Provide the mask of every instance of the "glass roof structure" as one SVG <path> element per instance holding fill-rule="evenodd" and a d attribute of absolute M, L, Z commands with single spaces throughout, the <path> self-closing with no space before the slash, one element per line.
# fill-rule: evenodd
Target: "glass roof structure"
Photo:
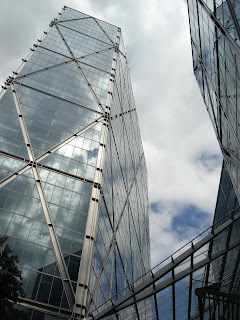
<path fill-rule="evenodd" d="M 116 301 L 110 300 L 95 310 L 92 318 L 96 320 L 101 319 L 115 319 L 117 313 L 119 319 L 232 319 L 236 319 L 239 312 L 239 273 L 240 241 L 239 233 L 240 219 L 240 210 L 239 206 L 229 214 L 231 218 L 225 222 L 217 221 L 222 224 L 215 229 L 215 224 L 147 273 L 148 278 L 137 286 L 128 287 L 127 292 L 123 297 Z M 138 314 L 130 314 L 127 308 L 132 305 L 140 302 L 146 301 L 139 309 Z M 146 303 L 149 299 L 153 302 L 146 308 Z"/>

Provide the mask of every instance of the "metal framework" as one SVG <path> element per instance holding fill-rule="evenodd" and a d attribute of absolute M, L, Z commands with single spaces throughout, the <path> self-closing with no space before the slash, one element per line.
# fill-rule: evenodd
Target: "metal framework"
<path fill-rule="evenodd" d="M 199 305 L 199 310 L 200 320 L 204 320 L 204 312 L 206 314 L 206 308 L 204 308 L 205 301 L 207 298 L 208 304 L 212 307 L 208 309 L 209 315 L 209 319 L 226 319 L 234 318 L 238 319 L 239 317 L 240 299 L 240 295 L 226 293 L 219 290 L 218 286 L 220 285 L 216 284 L 211 286 L 199 288 L 194 291 L 198 297 Z"/>
<path fill-rule="evenodd" d="M 215 230 L 211 227 L 203 233 L 210 231 L 203 239 L 199 235 L 200 240 L 195 243 L 196 239 L 182 249 L 183 253 L 179 255 L 178 252 L 168 258 L 169 262 L 158 271 L 151 270 L 148 274 L 148 278 L 137 286 L 129 288 L 129 292 L 117 301 L 109 301 L 106 305 L 110 305 L 102 311 L 95 310 L 93 319 L 108 319 L 117 312 L 120 319 L 125 319 L 124 309 L 147 298 L 152 297 L 152 312 L 153 318 L 160 319 L 165 319 L 166 315 L 163 308 L 166 303 L 164 293 L 162 296 L 157 294 L 169 292 L 168 316 L 173 319 L 178 319 L 180 316 L 179 308 L 181 313 L 181 319 L 196 319 L 202 312 L 204 305 L 196 312 L 196 304 L 193 308 L 194 293 L 200 291 L 205 279 L 204 271 L 208 266 L 209 272 L 208 276 L 209 280 L 208 283 L 215 283 L 214 268 L 214 261 L 223 262 L 229 254 L 240 251 L 240 239 L 234 235 L 239 225 L 240 217 L 239 208 L 231 213 L 232 218 Z M 228 277 L 234 279 L 235 275 L 234 271 L 239 265 L 239 259 L 237 255 L 231 262 L 235 267 L 233 271 Z M 213 253 L 213 248 L 212 244 L 216 245 L 216 241 L 223 248 Z M 218 273 L 223 273 L 227 263 L 221 263 L 221 267 Z M 222 278 L 217 284 L 221 287 Z M 182 303 L 181 309 L 179 307 L 179 301 L 183 302 Z M 209 307 L 204 310 L 209 312 Z M 136 319 L 131 317 L 128 319 Z"/>

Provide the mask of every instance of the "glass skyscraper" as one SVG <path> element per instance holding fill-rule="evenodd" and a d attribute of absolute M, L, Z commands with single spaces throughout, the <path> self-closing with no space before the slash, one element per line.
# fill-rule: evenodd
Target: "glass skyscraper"
<path fill-rule="evenodd" d="M 19 260 L 25 297 L 20 299 L 18 307 L 26 313 L 26 319 L 50 320 L 76 318 L 90 314 L 96 308 L 110 299 L 116 300 L 127 292 L 130 284 L 150 270 L 150 257 L 148 213 L 147 172 L 121 30 L 117 27 L 72 9 L 65 7 L 50 24 L 48 29 L 34 45 L 20 67 L 6 81 L 0 96 L 0 233 L 8 237 L 7 241 Z M 128 312 L 138 314 L 138 305 L 134 304 Z"/>

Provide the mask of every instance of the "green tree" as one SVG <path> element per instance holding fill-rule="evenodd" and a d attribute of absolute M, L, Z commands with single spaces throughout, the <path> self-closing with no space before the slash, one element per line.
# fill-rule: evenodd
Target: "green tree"
<path fill-rule="evenodd" d="M 24 292 L 21 286 L 21 272 L 18 268 L 17 264 L 18 260 L 18 256 L 12 255 L 12 251 L 9 246 L 6 242 L 8 237 L 0 237 L 0 319 L 9 320 L 21 320 L 25 318 L 24 313 L 18 310 L 13 307 L 16 303 L 19 297 L 24 297 Z"/>

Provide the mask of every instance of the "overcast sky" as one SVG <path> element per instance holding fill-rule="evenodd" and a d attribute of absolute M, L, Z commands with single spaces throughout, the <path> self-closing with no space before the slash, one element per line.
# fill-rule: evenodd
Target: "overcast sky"
<path fill-rule="evenodd" d="M 48 27 L 49 23 L 65 5 L 121 27 L 124 39 L 138 114 L 147 163 L 149 178 L 149 198 L 151 206 L 150 221 L 152 256 L 152 265 L 156 264 L 184 244 L 178 239 L 160 227 L 170 231 L 186 242 L 199 233 L 200 229 L 192 228 L 158 212 L 172 216 L 204 229 L 211 224 L 217 195 L 222 160 L 217 142 L 193 74 L 187 8 L 185 1 L 181 0 L 168 1 L 164 0 L 64 0 L 13 0 L 2 2 L 0 14 L 0 80 L 1 86 L 6 78 L 20 65 L 21 59 L 26 57 L 30 48 Z"/>

